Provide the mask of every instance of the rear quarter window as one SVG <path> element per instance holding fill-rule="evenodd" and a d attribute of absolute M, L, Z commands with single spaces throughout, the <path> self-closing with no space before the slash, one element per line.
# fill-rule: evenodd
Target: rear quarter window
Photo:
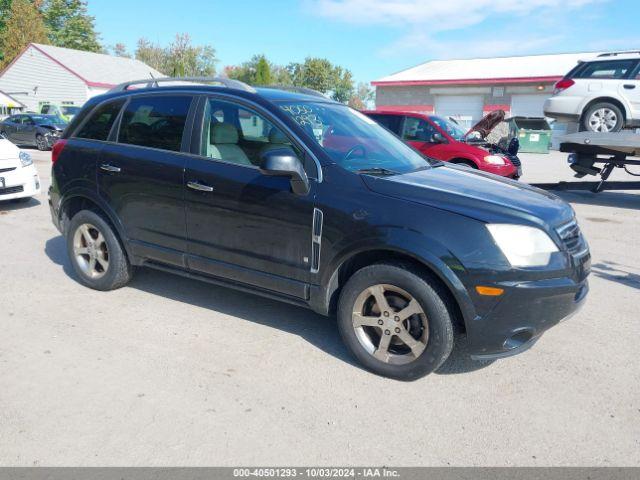
<path fill-rule="evenodd" d="M 602 61 L 587 63 L 578 71 L 576 73 L 573 78 L 582 79 L 621 79 L 626 78 L 631 69 L 635 66 L 636 62 L 635 60 L 613 60 L 611 61 Z"/>
<path fill-rule="evenodd" d="M 97 108 L 77 133 L 76 137 L 80 138 L 107 141 L 109 133 L 124 103 L 124 99 L 104 104 Z"/>
<path fill-rule="evenodd" d="M 399 115 L 369 114 L 371 115 L 367 115 L 374 120 L 379 124 L 386 128 L 395 134 L 400 135 L 401 126 L 403 117 Z"/>

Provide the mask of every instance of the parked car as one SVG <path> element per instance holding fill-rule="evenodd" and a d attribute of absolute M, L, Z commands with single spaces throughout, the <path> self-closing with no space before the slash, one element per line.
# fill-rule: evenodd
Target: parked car
<path fill-rule="evenodd" d="M 62 118 L 67 122 L 71 121 L 75 115 L 81 110 L 81 106 L 69 105 L 43 104 L 40 113 L 43 114 L 56 115 Z"/>
<path fill-rule="evenodd" d="M 17 145 L 26 145 L 35 146 L 42 151 L 50 149 L 53 145 L 60 137 L 67 124 L 64 120 L 56 115 L 26 114 L 13 115 L 0 122 L 0 134 Z"/>
<path fill-rule="evenodd" d="M 563 121 L 579 122 L 581 131 L 602 132 L 618 132 L 624 128 L 640 126 L 640 52 L 615 52 L 599 55 L 598 57 L 580 62 L 563 79 L 556 83 L 553 96 L 546 100 L 543 108 L 546 116 Z"/>
<path fill-rule="evenodd" d="M 521 163 L 517 155 L 517 148 L 511 152 L 497 144 L 486 143 L 486 136 L 503 120 L 505 115 L 504 111 L 491 112 L 468 131 L 463 130 L 460 126 L 450 120 L 438 116 L 409 112 L 385 111 L 383 106 L 380 110 L 362 112 L 398 136 L 428 157 L 485 171 L 502 176 L 517 179 L 522 175 Z"/>
<path fill-rule="evenodd" d="M 97 290 L 111 290 L 128 284 L 136 266 L 145 266 L 277 299 L 327 315 L 337 314 L 339 329 L 348 348 L 365 367 L 379 374 L 405 380 L 416 379 L 437 369 L 452 352 L 455 327 L 465 331 L 473 358 L 495 358 L 515 354 L 532 346 L 543 332 L 577 310 L 587 297 L 590 254 L 570 205 L 543 190 L 479 171 L 439 162 L 431 162 L 365 115 L 316 93 L 252 87 L 227 79 L 217 79 L 218 86 L 166 82 L 160 79 L 145 87 L 149 80 L 125 84 L 104 95 L 90 99 L 52 150 L 52 184 L 49 194 L 53 223 L 65 237 L 68 253 L 80 283 Z"/>
<path fill-rule="evenodd" d="M 41 189 L 40 180 L 37 171 L 29 154 L 22 151 L 12 143 L 4 137 L 0 137 L 0 202 L 7 200 L 14 200 L 27 201 L 33 196 L 39 194 Z"/>

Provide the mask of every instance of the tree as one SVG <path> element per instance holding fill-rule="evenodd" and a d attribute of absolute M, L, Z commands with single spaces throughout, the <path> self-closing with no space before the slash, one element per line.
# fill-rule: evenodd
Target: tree
<path fill-rule="evenodd" d="M 95 19 L 88 14 L 86 0 L 44 0 L 41 9 L 51 44 L 62 47 L 95 52 L 99 52 L 103 50 L 98 40 L 98 36 L 95 30 Z"/>
<path fill-rule="evenodd" d="M 293 63 L 287 66 L 294 85 L 313 89 L 332 96 L 336 101 L 347 102 L 353 93 L 353 79 L 350 71 L 339 66 L 334 66 L 329 60 L 320 58 L 307 57 L 303 63 Z"/>
<path fill-rule="evenodd" d="M 255 79 L 254 85 L 271 85 L 272 81 L 271 74 L 271 69 L 269 64 L 264 55 L 261 55 L 259 59 L 256 66 Z"/>
<path fill-rule="evenodd" d="M 273 84 L 282 85 L 287 85 L 291 84 L 289 73 L 285 67 L 274 64 L 267 59 L 265 55 L 254 55 L 249 61 L 245 62 L 238 66 L 229 66 L 225 68 L 225 72 L 229 78 L 236 79 L 251 85 L 269 85 Z"/>
<path fill-rule="evenodd" d="M 177 34 L 174 40 L 168 47 L 164 48 L 143 38 L 139 40 L 135 53 L 135 58 L 143 62 L 164 74 L 178 77 L 187 76 L 214 76 L 216 71 L 215 66 L 217 62 L 215 49 L 211 46 L 192 46 L 189 34 Z"/>
<path fill-rule="evenodd" d="M 112 53 L 114 56 L 127 58 L 131 58 L 131 54 L 129 54 L 125 45 L 121 43 L 116 43 L 114 46 L 109 49 Z"/>
<path fill-rule="evenodd" d="M 358 110 L 364 110 L 368 108 L 370 103 L 374 97 L 374 92 L 367 83 L 361 82 L 357 86 L 355 92 L 348 101 L 348 105 Z"/>
<path fill-rule="evenodd" d="M 30 43 L 49 43 L 45 26 L 41 15 L 36 5 L 28 0 L 13 0 L 9 13 L 6 19 L 5 30 L 2 36 L 0 36 L 0 50 L 3 54 L 2 67 L 6 66 L 12 60 Z"/>

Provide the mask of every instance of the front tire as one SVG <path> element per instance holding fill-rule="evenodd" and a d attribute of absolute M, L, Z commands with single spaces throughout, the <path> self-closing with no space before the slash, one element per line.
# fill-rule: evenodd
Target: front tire
<path fill-rule="evenodd" d="M 364 367 L 376 374 L 405 381 L 416 380 L 436 370 L 449 356 L 453 347 L 453 328 L 452 315 L 447 305 L 446 295 L 438 284 L 411 266 L 400 266 L 382 263 L 369 266 L 357 271 L 349 280 L 341 292 L 338 308 L 338 326 L 345 344 Z"/>
<path fill-rule="evenodd" d="M 87 210 L 82 210 L 73 217 L 66 232 L 67 249 L 71 262 L 80 282 L 90 288 L 103 291 L 114 290 L 127 284 L 132 276 L 132 268 L 119 240 L 110 224 L 100 215 L 95 212 Z"/>
<path fill-rule="evenodd" d="M 585 113 L 583 117 L 582 124 L 583 131 L 608 133 L 622 130 L 624 122 L 623 114 L 619 107 L 611 103 L 603 102 L 592 105 Z"/>
<path fill-rule="evenodd" d="M 43 135 L 39 134 L 37 134 L 35 140 L 37 149 L 40 151 L 45 151 L 49 150 L 49 148 L 46 140 Z"/>

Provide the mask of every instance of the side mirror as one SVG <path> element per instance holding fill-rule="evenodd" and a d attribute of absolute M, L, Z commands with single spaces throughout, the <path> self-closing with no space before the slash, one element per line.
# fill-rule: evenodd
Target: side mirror
<path fill-rule="evenodd" d="M 444 138 L 442 134 L 438 133 L 434 133 L 432 136 L 432 143 L 443 144 L 441 143 L 446 143 L 446 139 Z"/>
<path fill-rule="evenodd" d="M 261 155 L 259 168 L 261 173 L 268 176 L 280 176 L 289 177 L 292 190 L 296 195 L 306 195 L 310 189 L 308 177 L 300 161 L 291 148 L 285 147 L 276 149 L 268 150 Z"/>

